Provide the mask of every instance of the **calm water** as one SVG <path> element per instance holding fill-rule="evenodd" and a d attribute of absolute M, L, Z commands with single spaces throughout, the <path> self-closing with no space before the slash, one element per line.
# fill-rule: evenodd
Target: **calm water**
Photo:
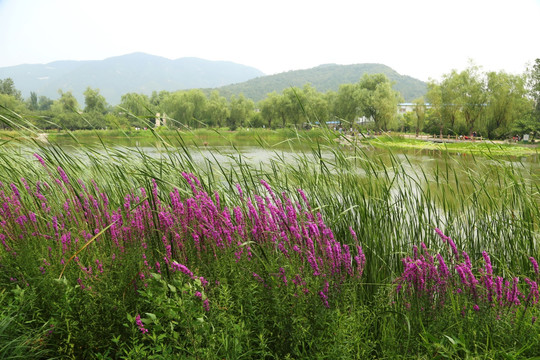
<path fill-rule="evenodd" d="M 425 183 L 424 174 L 430 175 L 438 171 L 452 173 L 456 169 L 460 173 L 489 170 L 494 173 L 512 168 L 526 178 L 532 181 L 540 181 L 540 163 L 538 155 L 523 157 L 499 157 L 495 159 L 467 154 L 448 153 L 435 150 L 404 150 L 392 149 L 392 156 L 388 151 L 369 147 L 364 147 L 361 153 L 348 150 L 339 153 L 349 158 L 357 157 L 363 161 L 375 161 L 382 160 L 387 166 L 387 170 L 392 168 L 392 159 L 408 173 Z M 240 162 L 264 170 L 268 169 L 273 161 L 279 164 L 287 163 L 293 165 L 301 159 L 317 163 L 320 157 L 330 164 L 337 162 L 335 154 L 328 146 L 323 146 L 319 149 L 313 149 L 308 145 L 295 143 L 294 147 L 285 141 L 277 146 L 264 147 L 249 145 L 237 145 L 199 146 L 189 145 L 185 147 L 190 156 L 190 160 L 200 166 L 210 166 L 218 164 L 224 167 L 235 167 Z M 94 138 L 83 142 L 96 153 L 106 155 L 106 152 L 116 158 L 140 158 L 148 156 L 154 158 L 182 157 L 186 157 L 186 151 L 177 144 L 164 144 L 157 142 L 153 139 L 149 141 L 132 140 L 124 138 L 115 140 L 114 145 L 107 144 L 107 150 Z M 75 141 L 66 140 L 59 143 L 63 151 L 74 156 L 81 156 L 84 152 Z M 23 147 L 20 151 L 27 152 L 31 157 L 33 150 Z M 459 181 L 467 181 L 465 176 Z M 363 172 L 359 165 L 358 172 Z"/>

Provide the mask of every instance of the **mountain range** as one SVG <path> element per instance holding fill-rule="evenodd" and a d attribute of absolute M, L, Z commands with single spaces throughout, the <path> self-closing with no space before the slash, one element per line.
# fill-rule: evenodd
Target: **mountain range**
<path fill-rule="evenodd" d="M 327 64 L 310 69 L 290 71 L 273 75 L 266 75 L 256 68 L 227 61 L 213 61 L 190 57 L 173 60 L 143 53 L 135 53 L 101 60 L 83 61 L 58 61 L 45 64 L 27 64 L 0 68 L 0 79 L 11 78 L 26 99 L 32 92 L 54 99 L 59 97 L 58 91 L 72 91 L 80 104 L 84 104 L 83 94 L 87 87 L 97 88 L 110 104 L 119 104 L 122 95 L 131 92 L 141 93 L 149 95 L 154 91 L 171 91 L 200 88 L 208 92 L 213 89 L 218 89 L 221 95 L 228 97 L 242 93 L 255 101 L 259 101 L 272 91 L 280 92 L 287 87 L 294 86 L 301 87 L 308 82 L 319 91 L 337 90 L 340 84 L 357 82 L 364 73 L 385 73 L 394 83 L 394 88 L 400 92 L 405 100 L 409 101 L 425 94 L 426 84 L 420 80 L 399 74 L 388 66 L 377 64 L 365 64 L 347 65 Z"/>

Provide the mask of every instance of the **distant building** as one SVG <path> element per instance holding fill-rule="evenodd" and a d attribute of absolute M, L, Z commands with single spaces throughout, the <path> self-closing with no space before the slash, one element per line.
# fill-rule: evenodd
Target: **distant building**
<path fill-rule="evenodd" d="M 410 112 L 414 112 L 416 104 L 414 103 L 401 103 L 399 104 L 398 105 L 398 113 L 400 114 L 404 114 Z M 427 103 L 423 105 L 428 109 L 431 108 L 431 104 Z"/>

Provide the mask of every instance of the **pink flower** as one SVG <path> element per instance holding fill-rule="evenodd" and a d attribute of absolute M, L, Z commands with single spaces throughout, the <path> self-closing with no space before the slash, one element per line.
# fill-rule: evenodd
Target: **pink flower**
<path fill-rule="evenodd" d="M 536 275 L 539 275 L 539 266 L 535 258 L 531 256 L 530 258 L 529 256 L 529 260 L 531 261 L 534 271 Z"/>
<path fill-rule="evenodd" d="M 145 328 L 143 322 L 142 324 L 141 318 L 139 314 L 137 314 L 136 319 L 136 324 L 141 332 L 144 334 L 148 332 L 148 329 Z"/>

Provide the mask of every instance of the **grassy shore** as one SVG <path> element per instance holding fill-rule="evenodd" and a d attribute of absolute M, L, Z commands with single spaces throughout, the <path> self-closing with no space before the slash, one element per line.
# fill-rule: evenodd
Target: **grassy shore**
<path fill-rule="evenodd" d="M 504 143 L 499 141 L 495 142 L 487 140 L 478 140 L 450 141 L 440 140 L 435 138 L 422 140 L 404 137 L 398 134 L 391 135 L 382 135 L 359 140 L 364 144 L 368 144 L 375 147 L 390 149 L 417 150 L 424 150 L 466 154 L 493 156 L 521 156 L 538 155 L 540 149 L 539 145 L 515 144 Z"/>
<path fill-rule="evenodd" d="M 172 130 L 161 128 L 155 130 L 151 130 L 147 129 L 123 131 L 117 130 L 101 130 L 65 132 L 54 132 L 48 134 L 48 138 L 57 142 L 68 141 L 73 142 L 73 137 L 88 143 L 102 141 L 109 143 L 124 143 L 136 141 L 150 143 L 155 142 L 158 136 L 166 140 L 170 139 L 169 143 L 174 143 L 180 136 L 186 144 L 201 146 L 243 145 L 248 146 L 268 145 L 273 146 L 285 145 L 290 142 L 297 142 L 301 139 L 309 140 L 307 142 L 329 142 L 329 133 L 321 130 L 303 131 L 297 131 L 293 129 L 282 129 L 272 130 L 251 128 L 241 129 L 230 131 L 226 129 L 208 129 L 180 130 Z M 337 133 L 331 137 L 338 138 Z"/>

